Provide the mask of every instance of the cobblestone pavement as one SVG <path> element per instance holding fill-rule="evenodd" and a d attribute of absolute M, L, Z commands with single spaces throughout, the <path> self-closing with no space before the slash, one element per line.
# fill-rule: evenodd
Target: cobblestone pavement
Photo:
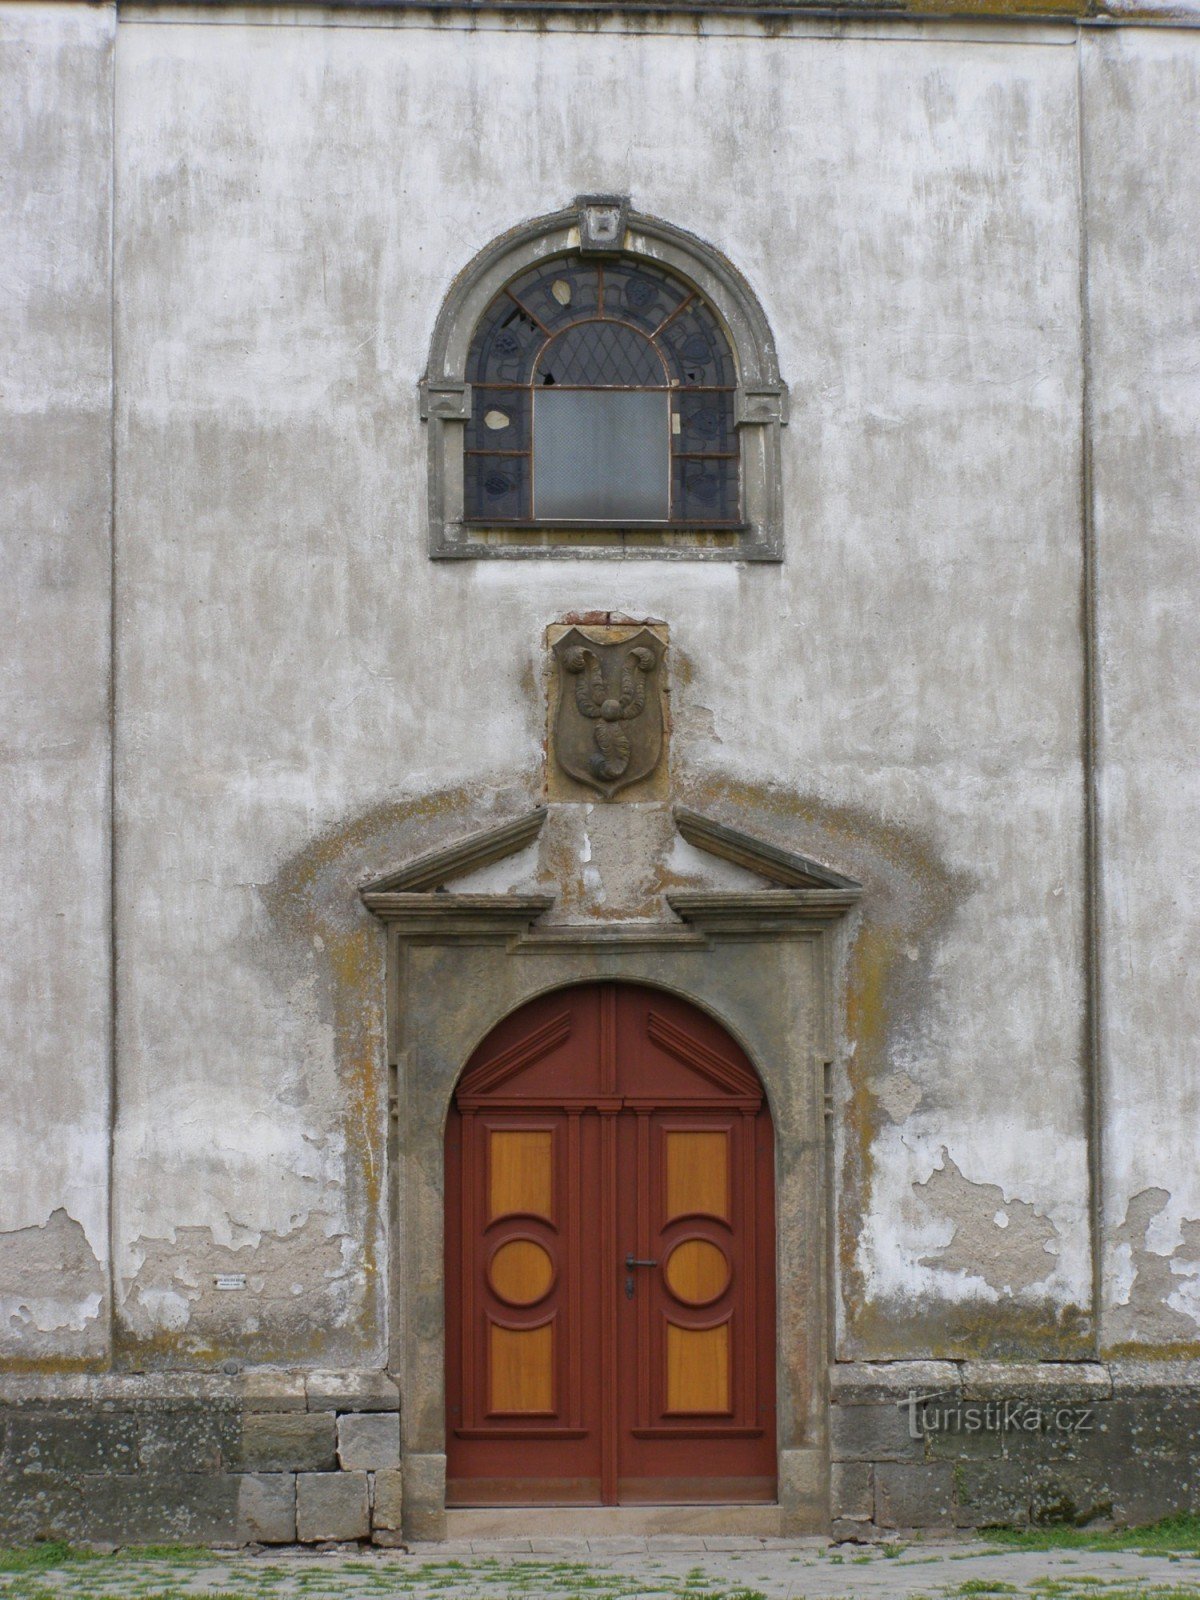
<path fill-rule="evenodd" d="M 265 1551 L 256 1555 L 190 1551 L 130 1552 L 46 1562 L 50 1552 L 27 1558 L 0 1551 L 0 1600 L 189 1600 L 193 1595 L 235 1600 L 466 1600 L 574 1600 L 788 1600 L 923 1596 L 931 1600 L 1013 1595 L 1035 1600 L 1074 1600 L 1136 1596 L 1152 1600 L 1200 1600 L 1200 1558 L 1187 1554 L 1069 1549 L 1034 1552 L 960 1543 L 831 1548 L 822 1542 L 676 1536 L 645 1539 L 511 1540 L 415 1547 L 409 1551 Z"/>

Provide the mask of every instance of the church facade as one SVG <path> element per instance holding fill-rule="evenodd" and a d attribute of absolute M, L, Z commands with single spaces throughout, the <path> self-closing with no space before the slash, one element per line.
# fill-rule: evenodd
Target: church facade
<path fill-rule="evenodd" d="M 879 1536 L 890 1530 L 1153 1518 L 1200 1508 L 1200 1186 L 1197 521 L 1200 498 L 1200 31 L 1188 7 L 1121 7 L 495 4 L 230 5 L 0 3 L 5 608 L 0 1183 L 0 1537 L 380 1543 L 518 1528 Z"/>

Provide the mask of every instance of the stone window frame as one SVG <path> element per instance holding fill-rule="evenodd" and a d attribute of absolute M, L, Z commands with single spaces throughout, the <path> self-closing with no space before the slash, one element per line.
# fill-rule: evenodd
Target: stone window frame
<path fill-rule="evenodd" d="M 430 559 L 593 559 L 634 558 L 780 562 L 784 554 L 780 429 L 787 423 L 788 391 L 780 376 L 773 338 L 763 308 L 743 275 L 716 249 L 674 224 L 633 210 L 627 196 L 579 196 L 570 207 L 518 226 L 487 246 L 456 278 L 437 318 L 426 373 L 420 380 L 420 415 L 428 426 L 428 514 Z M 675 527 L 601 530 L 549 525 L 542 527 L 482 526 L 464 521 L 464 436 L 472 402 L 465 369 L 476 326 L 496 295 L 517 275 L 545 259 L 573 251 L 589 256 L 639 257 L 663 266 L 694 286 L 716 314 L 730 342 L 737 369 L 735 424 L 740 439 L 743 525 L 734 530 Z"/>

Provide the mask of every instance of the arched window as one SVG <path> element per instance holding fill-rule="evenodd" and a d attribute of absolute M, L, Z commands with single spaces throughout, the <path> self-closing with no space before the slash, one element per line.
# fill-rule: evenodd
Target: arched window
<path fill-rule="evenodd" d="M 472 407 L 465 440 L 464 514 L 469 522 L 512 521 L 649 525 L 674 524 L 734 528 L 740 525 L 739 452 L 734 417 L 736 373 L 732 352 L 714 313 L 697 291 L 654 263 L 628 260 L 594 261 L 569 256 L 549 260 L 519 276 L 494 299 L 476 329 L 467 365 Z"/>
<path fill-rule="evenodd" d="M 782 553 L 778 438 L 786 397 L 761 309 L 739 273 L 723 258 L 671 225 L 631 213 L 622 198 L 584 198 L 574 208 L 504 236 L 460 276 L 439 319 L 421 398 L 430 436 L 430 546 L 433 556 L 659 555 L 778 560 Z"/>

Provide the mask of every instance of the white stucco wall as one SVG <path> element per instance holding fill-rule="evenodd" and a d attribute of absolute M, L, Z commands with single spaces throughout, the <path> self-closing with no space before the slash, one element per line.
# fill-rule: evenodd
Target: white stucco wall
<path fill-rule="evenodd" d="M 675 759 L 695 769 L 802 792 L 818 809 L 852 805 L 887 828 L 913 831 L 959 888 L 946 927 L 914 955 L 919 1001 L 892 1047 L 919 1094 L 913 1115 L 881 1132 L 857 1270 L 888 1311 L 930 1298 L 996 1300 L 1002 1289 L 935 1265 L 952 1226 L 913 1194 L 947 1152 L 970 1182 L 993 1184 L 1049 1216 L 1056 1249 L 1026 1258 L 1013 1228 L 1011 1276 L 1040 1302 L 1086 1304 L 1089 1278 L 1081 1066 L 1079 356 L 1074 52 L 1068 34 L 1009 45 L 951 39 L 696 38 L 517 30 L 132 25 L 121 34 L 118 215 L 120 728 L 122 1125 L 118 1150 L 122 1271 L 136 1273 L 144 1243 L 186 1222 L 227 1244 L 240 1225 L 287 1235 L 309 1217 L 353 1237 L 337 1149 L 324 1132 L 339 1090 L 327 1027 L 280 972 L 254 891 L 315 833 L 395 796 L 537 770 L 541 701 L 526 688 L 545 624 L 569 608 L 611 607 L 665 617 L 692 667 Z M 619 190 L 713 242 L 750 276 L 771 318 L 795 410 L 785 437 L 788 559 L 780 568 L 430 564 L 424 551 L 424 439 L 414 400 L 434 318 L 452 275 L 496 233 L 588 190 Z"/>
<path fill-rule="evenodd" d="M 1194 1342 L 1200 1310 L 1200 1081 L 1195 1067 L 1200 1017 L 1200 876 L 1195 841 L 1200 830 L 1199 654 L 1195 635 L 1200 580 L 1200 203 L 1200 51 L 1196 35 L 1124 33 L 1090 41 L 1084 56 L 1089 155 L 1088 184 L 1093 346 L 1101 769 L 1102 939 L 1106 1045 L 1104 1173 L 1106 1344 Z"/>
<path fill-rule="evenodd" d="M 381 954 L 353 885 L 470 822 L 528 805 L 542 779 L 542 630 L 564 612 L 608 608 L 667 620 L 673 647 L 674 775 L 690 797 L 862 878 L 868 894 L 842 954 L 845 1014 L 837 1042 L 839 1354 L 880 1356 L 1011 1348 L 1050 1356 L 1091 1346 L 1085 1006 L 1082 227 L 1087 216 L 1101 656 L 1109 1222 L 1120 1227 L 1126 1197 L 1162 1182 L 1174 1228 L 1200 1212 L 1190 1190 L 1196 1107 L 1185 1098 L 1195 887 L 1161 860 L 1188 853 L 1187 712 L 1198 692 L 1185 651 L 1188 505 L 1182 457 L 1195 420 L 1193 249 L 1200 203 L 1186 154 L 1200 101 L 1200 34 L 1124 32 L 1098 42 L 1047 26 L 693 26 L 285 17 L 130 12 L 119 28 L 115 75 L 117 1035 L 119 1097 L 114 1192 L 123 1335 L 166 1360 L 240 1347 L 266 1358 L 378 1361 L 385 1333 Z M 549 562 L 430 563 L 425 550 L 425 439 L 415 397 L 435 316 L 453 276 L 494 236 L 585 191 L 619 191 L 724 251 L 763 299 L 793 403 L 783 440 L 787 552 L 781 567 Z M 107 558 L 75 615 L 97 658 L 67 696 L 35 654 L 37 692 L 104 711 Z M 86 809 L 97 871 L 78 875 L 103 936 L 103 784 Z M 99 1137 L 107 1127 L 105 1034 L 97 1012 L 94 1081 L 74 1098 Z M 106 504 L 107 466 L 79 461 L 81 481 Z M 105 523 L 71 525 L 99 564 Z M 247 1271 L 245 1296 L 215 1290 L 216 1273 Z M 1140 1115 L 1151 1062 L 1161 1110 Z M 68 1191 L 48 1181 L 26 1218 Z M 34 870 L 30 904 L 58 880 Z M 1153 740 L 1136 707 L 1157 706 Z"/>
<path fill-rule="evenodd" d="M 4 577 L 0 591 L 0 905 L 0 1357 L 94 1357 L 107 1350 L 109 1075 L 109 658 L 111 393 L 110 229 L 113 12 L 103 8 L 5 4 L 0 10 L 0 532 Z"/>

